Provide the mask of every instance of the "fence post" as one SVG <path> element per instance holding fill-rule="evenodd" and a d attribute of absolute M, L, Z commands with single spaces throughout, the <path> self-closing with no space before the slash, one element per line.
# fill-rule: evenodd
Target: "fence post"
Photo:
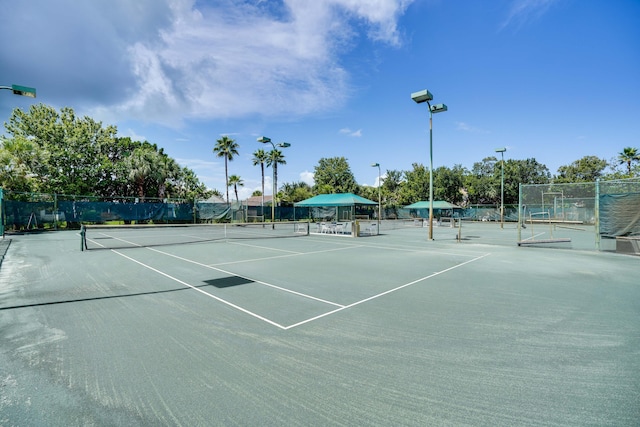
<path fill-rule="evenodd" d="M 58 221 L 58 208 L 57 195 L 58 194 L 54 193 L 54 207 L 53 211 L 54 229 L 55 230 L 57 231 Z"/>
<path fill-rule="evenodd" d="M 518 209 L 518 218 L 517 235 L 518 243 L 522 241 L 521 235 L 522 221 L 523 220 L 522 215 L 522 183 L 519 183 L 519 188 Z"/>
<path fill-rule="evenodd" d="M 4 228 L 5 220 L 4 209 L 3 194 L 3 190 L 4 189 L 0 188 L 0 235 L 3 239 L 4 237 Z"/>
<path fill-rule="evenodd" d="M 598 178 L 595 183 L 595 199 L 594 203 L 595 209 L 594 215 L 595 217 L 595 231 L 596 235 L 595 236 L 596 250 L 600 251 L 600 233 L 599 206 L 600 186 L 599 188 L 600 179 Z"/>

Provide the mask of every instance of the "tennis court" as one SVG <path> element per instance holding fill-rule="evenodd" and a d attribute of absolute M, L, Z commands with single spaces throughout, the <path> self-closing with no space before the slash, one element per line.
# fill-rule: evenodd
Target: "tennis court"
<path fill-rule="evenodd" d="M 361 238 L 305 233 L 296 228 L 289 238 L 219 236 L 188 244 L 152 244 L 132 229 L 128 238 L 105 230 L 85 236 L 101 247 L 118 238 L 128 243 L 97 250 L 82 250 L 78 231 L 7 236 L 12 239 L 0 269 L 0 425 L 278 425 L 485 425 L 489 426 L 636 425 L 640 415 L 640 287 L 637 279 L 640 257 L 604 252 L 517 246 L 517 228 L 493 223 L 479 223 L 461 227 L 435 227 L 433 241 L 427 241 L 427 228 L 406 225 Z"/>

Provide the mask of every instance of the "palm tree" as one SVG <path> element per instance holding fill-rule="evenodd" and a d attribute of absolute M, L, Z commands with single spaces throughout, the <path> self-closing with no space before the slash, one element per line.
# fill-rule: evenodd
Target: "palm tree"
<path fill-rule="evenodd" d="M 228 180 L 229 186 L 233 186 L 236 198 L 236 201 L 239 202 L 238 191 L 238 186 L 242 187 L 243 185 L 244 187 L 244 183 L 240 176 L 236 175 L 231 175 Z"/>
<path fill-rule="evenodd" d="M 262 195 L 261 206 L 263 212 L 264 210 L 264 193 L 265 171 L 265 164 L 268 160 L 268 154 L 262 149 L 258 149 L 253 153 L 253 157 L 252 161 L 254 166 L 260 165 L 261 169 L 261 186 Z M 262 211 L 260 215 L 265 215 Z"/>
<path fill-rule="evenodd" d="M 154 175 L 157 180 L 158 188 L 158 196 L 160 199 L 164 199 L 166 194 L 167 184 L 177 178 L 181 171 L 180 166 L 171 158 L 164 153 L 162 149 L 160 149 L 159 155 L 154 166 L 155 171 Z"/>
<path fill-rule="evenodd" d="M 631 175 L 632 165 L 633 162 L 640 162 L 640 154 L 636 148 L 626 147 L 620 154 L 619 152 L 618 158 L 619 164 L 627 164 L 628 174 Z"/>
<path fill-rule="evenodd" d="M 267 162 L 267 166 L 273 167 L 273 180 L 274 178 L 273 188 L 275 189 L 275 193 L 277 193 L 277 164 L 286 164 L 283 153 L 279 150 L 275 149 L 269 152 Z M 272 203 L 276 207 L 277 197 L 276 199 L 277 194 L 272 194 Z"/>
<path fill-rule="evenodd" d="M 143 148 L 138 148 L 133 151 L 132 155 L 128 157 L 126 161 L 127 165 L 129 178 L 133 183 L 137 194 L 141 201 L 144 201 L 145 195 L 145 184 L 148 178 L 152 175 L 154 162 L 154 156 L 150 150 Z"/>
<path fill-rule="evenodd" d="M 238 155 L 238 144 L 232 139 L 227 136 L 223 136 L 223 137 L 217 140 L 215 145 L 212 151 L 219 157 L 224 157 L 225 161 L 225 172 L 226 194 L 226 201 L 229 205 L 229 188 L 228 165 L 228 161 L 232 161 L 234 155 Z"/>

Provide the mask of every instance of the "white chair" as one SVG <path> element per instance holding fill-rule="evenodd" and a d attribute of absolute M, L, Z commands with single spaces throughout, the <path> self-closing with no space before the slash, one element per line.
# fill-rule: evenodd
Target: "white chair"
<path fill-rule="evenodd" d="M 370 235 L 378 234 L 377 225 L 377 223 L 371 223 L 370 225 L 365 228 L 364 232 Z"/>

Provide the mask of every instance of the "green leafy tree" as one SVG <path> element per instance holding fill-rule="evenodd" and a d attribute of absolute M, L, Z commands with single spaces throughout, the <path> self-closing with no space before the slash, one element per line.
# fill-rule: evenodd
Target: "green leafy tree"
<path fill-rule="evenodd" d="M 13 138 L 21 138 L 30 140 L 46 161 L 32 165 L 31 174 L 38 177 L 38 190 L 50 193 L 81 194 L 92 194 L 96 188 L 100 186 L 100 180 L 103 176 L 101 169 L 105 160 L 104 146 L 111 143 L 115 136 L 116 128 L 112 126 L 103 127 L 101 122 L 97 122 L 89 117 L 78 118 L 72 108 L 64 107 L 58 113 L 54 108 L 41 104 L 31 106 L 28 112 L 16 108 L 4 127 Z"/>
<path fill-rule="evenodd" d="M 38 165 L 43 162 L 40 151 L 32 141 L 21 136 L 13 138 L 2 138 L 0 145 L 0 188 L 17 192 L 26 192 L 39 191 L 38 185 L 39 181 L 32 171 L 38 169 Z"/>
<path fill-rule="evenodd" d="M 636 148 L 630 147 L 625 147 L 622 152 L 618 153 L 618 160 L 619 164 L 627 164 L 627 172 L 630 177 L 632 174 L 632 165 L 637 162 L 640 162 L 640 153 Z"/>
<path fill-rule="evenodd" d="M 412 170 L 404 172 L 404 183 L 401 187 L 400 192 L 399 203 L 404 206 L 422 200 L 429 200 L 429 170 L 424 165 L 417 163 L 412 163 Z"/>
<path fill-rule="evenodd" d="M 360 195 L 360 196 L 373 201 L 378 201 L 378 187 L 368 186 L 363 185 L 359 186 L 358 191 L 356 194 Z M 380 191 L 381 193 L 381 189 L 380 187 Z"/>
<path fill-rule="evenodd" d="M 332 158 L 321 158 L 318 164 L 314 169 L 314 177 L 316 193 L 320 194 L 339 193 L 355 193 L 358 187 L 357 183 L 346 158 L 342 157 L 334 157 Z"/>
<path fill-rule="evenodd" d="M 499 189 L 500 183 L 499 178 L 496 180 L 497 173 L 501 172 L 496 170 L 497 158 L 493 156 L 484 158 L 481 162 L 474 163 L 471 171 L 465 177 L 464 182 L 464 186 L 466 190 L 468 202 L 472 204 L 482 204 L 495 203 L 500 197 Z"/>
<path fill-rule="evenodd" d="M 320 184 L 320 185 L 316 183 L 313 188 L 313 192 L 316 194 L 333 194 L 336 192 L 335 191 L 334 187 L 330 184 Z"/>
<path fill-rule="evenodd" d="M 538 162 L 533 158 L 522 160 L 510 159 L 505 161 L 505 171 L 504 204 L 517 204 L 519 199 L 519 184 L 546 184 L 550 182 L 551 178 L 551 174 L 546 166 Z"/>
<path fill-rule="evenodd" d="M 305 182 L 299 181 L 300 182 L 288 183 L 283 184 L 280 192 L 280 196 L 284 205 L 288 205 L 290 206 L 300 201 L 305 200 L 313 196 L 312 187 Z"/>
<path fill-rule="evenodd" d="M 0 138 L 0 186 L 17 191 L 35 191 L 49 193 L 87 195 L 106 197 L 127 196 L 164 197 L 171 193 L 179 194 L 188 187 L 194 194 L 207 194 L 208 190 L 199 181 L 193 172 L 179 165 L 153 143 L 133 141 L 129 137 L 116 138 L 116 127 L 106 126 L 87 117 L 78 118 L 72 108 L 63 108 L 59 112 L 49 106 L 39 104 L 31 107 L 27 112 L 15 108 L 5 127 L 10 136 Z M 185 182 L 189 183 L 187 187 L 183 186 Z"/>
<path fill-rule="evenodd" d="M 434 169 L 434 200 L 444 200 L 454 204 L 460 204 L 463 200 L 463 194 L 461 190 L 464 186 L 464 181 L 465 169 L 460 165 L 456 165 L 451 169 L 444 166 Z"/>
<path fill-rule="evenodd" d="M 569 165 L 560 166 L 558 169 L 558 175 L 555 177 L 554 182 L 559 183 L 590 182 L 594 182 L 603 176 L 605 170 L 608 166 L 608 162 L 595 156 L 587 156 L 575 161 Z"/>
<path fill-rule="evenodd" d="M 403 172 L 398 170 L 387 170 L 382 181 L 382 196 L 383 206 L 391 208 L 396 208 L 400 207 L 400 199 L 401 195 L 400 193 L 403 183 Z"/>
<path fill-rule="evenodd" d="M 214 146 L 213 151 L 218 157 L 223 157 L 225 162 L 225 173 L 226 195 L 226 199 L 227 205 L 229 202 L 229 185 L 228 166 L 228 162 L 233 160 L 234 156 L 238 154 L 238 145 L 235 140 L 226 136 L 224 136 L 216 141 L 216 145 Z"/>

